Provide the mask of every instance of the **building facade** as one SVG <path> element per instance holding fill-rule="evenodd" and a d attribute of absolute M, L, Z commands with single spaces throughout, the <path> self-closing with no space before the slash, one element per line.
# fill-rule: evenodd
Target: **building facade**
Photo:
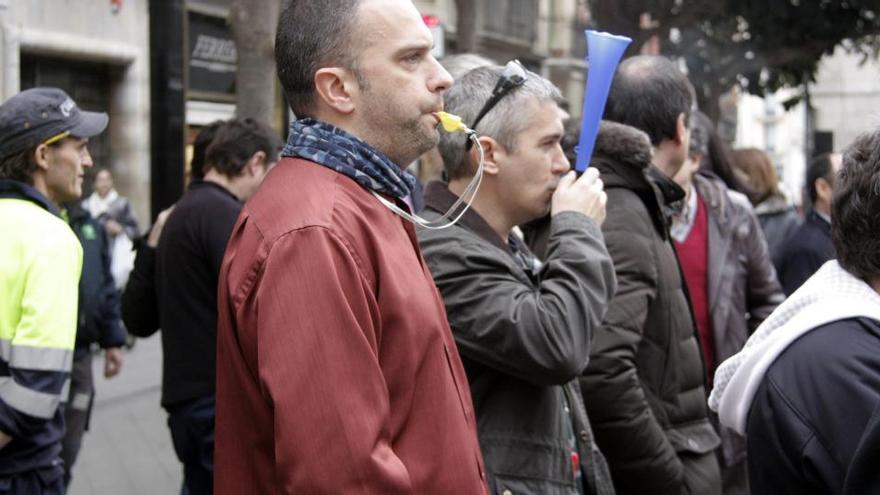
<path fill-rule="evenodd" d="M 567 101 L 573 117 L 580 118 L 587 65 L 585 61 L 586 45 L 584 32 L 589 22 L 589 15 L 585 0 L 483 0 L 476 2 L 477 53 L 490 58 L 502 65 L 511 59 L 517 59 L 528 68 L 552 81 L 559 87 Z M 454 0 L 416 0 L 415 5 L 422 14 L 436 16 L 441 21 L 446 34 L 447 54 L 455 53 L 457 14 Z"/>
<path fill-rule="evenodd" d="M 188 145 L 201 127 L 215 120 L 233 117 L 235 110 L 236 49 L 226 20 L 230 0 L 169 0 L 161 2 L 142 0 L 0 0 L 0 95 L 4 99 L 27 87 L 50 85 L 64 88 L 84 109 L 106 111 L 111 117 L 109 130 L 90 144 L 96 165 L 112 169 L 120 194 L 130 198 L 144 229 L 159 210 L 171 204 L 182 193 L 187 175 Z M 589 21 L 585 0 L 485 0 L 476 2 L 477 52 L 502 63 L 515 58 L 532 70 L 550 79 L 562 90 L 573 119 L 580 116 L 586 74 L 584 29 Z M 446 54 L 455 53 L 456 17 L 455 0 L 414 0 L 421 14 L 436 16 L 444 30 Z M 279 90 L 276 116 L 280 130 L 287 116 Z"/>
<path fill-rule="evenodd" d="M 833 55 L 823 58 L 815 85 L 811 85 L 811 102 L 814 109 L 813 118 L 813 129 L 828 134 L 829 148 L 840 151 L 846 148 L 859 134 L 880 125 L 880 60 L 874 58 L 865 60 L 859 55 L 848 53 L 844 47 L 838 47 Z"/>
<path fill-rule="evenodd" d="M 130 198 L 143 225 L 149 211 L 150 149 L 149 41 L 147 21 L 148 0 L 103 1 L 65 0 L 0 0 L 0 66 L 2 70 L 0 81 L 0 95 L 4 101 L 21 90 L 36 86 L 56 86 L 66 90 L 84 109 L 108 112 L 111 122 L 106 132 L 92 140 L 90 146 L 96 166 L 106 167 L 114 172 L 119 193 Z"/>
<path fill-rule="evenodd" d="M 803 94 L 802 88 L 780 90 L 763 98 L 747 95 L 739 98 L 736 140 L 735 147 L 756 147 L 767 151 L 776 166 L 781 181 L 792 202 L 798 205 L 802 204 L 806 164 L 811 155 L 832 151 L 841 152 L 861 133 L 880 125 L 880 61 L 872 59 L 863 60 L 861 56 L 847 52 L 843 47 L 838 47 L 833 54 L 821 60 L 815 82 L 810 85 L 809 115 L 805 100 L 788 110 L 781 103 Z"/>

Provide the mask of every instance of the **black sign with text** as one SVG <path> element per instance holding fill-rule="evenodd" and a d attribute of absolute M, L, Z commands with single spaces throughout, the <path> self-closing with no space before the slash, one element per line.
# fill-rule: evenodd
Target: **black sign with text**
<path fill-rule="evenodd" d="M 225 19 L 192 12 L 188 12 L 188 32 L 189 44 L 188 61 L 189 91 L 222 97 L 234 96 L 237 65 L 237 53 L 234 40 Z"/>

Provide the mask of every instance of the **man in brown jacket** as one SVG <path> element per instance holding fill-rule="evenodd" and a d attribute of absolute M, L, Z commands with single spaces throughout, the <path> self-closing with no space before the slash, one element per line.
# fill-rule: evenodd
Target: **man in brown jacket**
<path fill-rule="evenodd" d="M 660 57 L 640 56 L 624 60 L 615 75 L 604 117 L 619 124 L 607 123 L 600 130 L 592 165 L 600 170 L 608 197 L 607 217 L 602 229 L 616 272 L 619 287 L 600 328 L 595 334 L 590 362 L 580 382 L 599 446 L 607 457 L 618 494 L 720 495 L 721 481 L 715 451 L 720 441 L 708 418 L 704 369 L 689 297 L 668 229 L 668 205 L 684 198 L 683 191 L 670 179 L 682 165 L 688 152 L 689 134 L 688 118 L 693 104 L 687 80 L 670 61 Z"/>

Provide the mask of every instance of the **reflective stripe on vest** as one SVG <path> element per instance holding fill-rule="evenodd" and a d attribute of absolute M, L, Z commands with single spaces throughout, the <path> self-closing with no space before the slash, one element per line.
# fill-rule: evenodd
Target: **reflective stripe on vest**
<path fill-rule="evenodd" d="M 54 416 L 62 397 L 66 399 L 69 392 L 70 380 L 66 380 L 61 392 L 57 395 L 34 391 L 17 383 L 10 377 L 0 377 L 0 399 L 9 406 L 25 414 L 42 419 L 50 419 Z"/>
<path fill-rule="evenodd" d="M 9 339 L 0 339 L 0 362 L 4 362 L 12 368 L 29 370 L 71 372 L 73 357 L 73 351 L 66 349 L 62 349 L 46 347 L 37 347 L 13 344 Z"/>

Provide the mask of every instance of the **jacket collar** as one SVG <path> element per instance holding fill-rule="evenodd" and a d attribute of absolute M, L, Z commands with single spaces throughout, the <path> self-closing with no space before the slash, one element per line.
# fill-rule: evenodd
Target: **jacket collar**
<path fill-rule="evenodd" d="M 26 200 L 34 203 L 56 216 L 60 217 L 60 211 L 40 192 L 31 186 L 21 182 L 7 179 L 0 179 L 0 198 L 10 198 Z"/>
<path fill-rule="evenodd" d="M 92 215 L 84 208 L 80 202 L 75 201 L 63 205 L 66 210 L 70 225 L 77 225 L 81 223 L 85 223 Z"/>
<path fill-rule="evenodd" d="M 188 190 L 199 189 L 203 189 L 213 188 L 227 195 L 233 199 L 238 202 L 243 202 L 238 197 L 229 190 L 223 186 L 217 183 L 212 181 L 202 180 L 194 180 L 189 184 Z"/>
<path fill-rule="evenodd" d="M 462 217 L 457 224 L 474 233 L 487 242 L 512 255 L 514 254 L 508 243 L 504 242 L 482 217 L 471 207 Z M 441 181 L 431 181 L 425 188 L 424 198 L 425 208 L 441 214 L 451 208 L 458 197 L 448 189 L 448 184 Z"/>
<path fill-rule="evenodd" d="M 813 209 L 812 208 L 806 217 L 806 221 L 814 226 L 830 237 L 831 235 L 831 226 L 830 222 L 829 222 Z"/>
<path fill-rule="evenodd" d="M 686 192 L 675 182 L 655 167 L 652 166 L 645 169 L 645 174 L 648 181 L 659 195 L 658 199 L 665 212 L 671 214 L 671 212 L 676 210 L 680 207 L 680 203 L 686 198 Z"/>
<path fill-rule="evenodd" d="M 755 206 L 755 213 L 758 215 L 769 215 L 783 213 L 793 210 L 792 206 L 790 206 L 784 197 L 776 196 L 772 196 Z"/>
<path fill-rule="evenodd" d="M 721 222 L 726 222 L 729 206 L 728 191 L 725 185 L 713 175 L 708 175 L 708 173 L 700 172 L 694 176 L 692 185 L 703 199 L 707 207 L 718 217 Z"/>

